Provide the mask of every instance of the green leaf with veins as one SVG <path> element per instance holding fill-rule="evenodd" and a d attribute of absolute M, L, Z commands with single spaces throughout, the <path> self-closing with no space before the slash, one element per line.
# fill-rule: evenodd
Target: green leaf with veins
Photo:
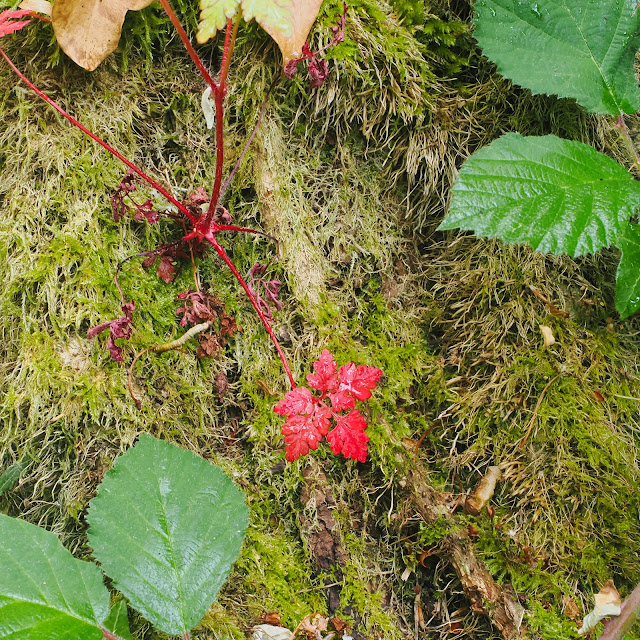
<path fill-rule="evenodd" d="M 0 638 L 39 640 L 78 640 L 99 640 L 104 636 L 100 628 L 109 612 L 109 594 L 103 583 L 102 574 L 96 565 L 75 559 L 53 533 L 22 520 L 0 514 Z"/>
<path fill-rule="evenodd" d="M 635 54 L 640 47 L 640 11 L 636 10 L 637 0 L 478 0 L 474 7 L 476 28 L 474 34 L 485 55 L 496 64 L 500 73 L 518 84 L 535 92 L 574 98 L 590 112 L 604 114 L 635 113 L 640 107 L 640 92 L 634 71 Z"/>
<path fill-rule="evenodd" d="M 554 136 L 526 137 L 511 133 L 503 136 L 470 157 L 463 165 L 453 188 L 449 211 L 440 227 L 444 229 L 459 228 L 472 231 L 481 236 L 496 237 L 511 243 L 528 243 L 536 250 L 575 257 L 594 252 L 617 243 L 640 201 L 640 184 L 619 164 L 588 146 L 578 142 L 563 140 Z"/>
<path fill-rule="evenodd" d="M 120 599 L 112 608 L 107 618 L 104 623 L 104 627 L 116 635 L 123 640 L 133 640 L 130 630 L 126 601 Z"/>
<path fill-rule="evenodd" d="M 248 520 L 248 511 L 244 497 L 222 470 L 191 452 L 143 433 L 137 444 L 117 460 L 100 485 L 97 496 L 91 501 L 87 518 L 90 526 L 88 536 L 96 558 L 132 606 L 145 616 L 158 629 L 170 635 L 183 635 L 199 623 L 215 599 L 240 551 Z"/>
<path fill-rule="evenodd" d="M 616 308 L 623 319 L 640 310 L 640 226 L 630 221 L 617 243 L 622 253 L 617 272 L 616 289 Z"/>

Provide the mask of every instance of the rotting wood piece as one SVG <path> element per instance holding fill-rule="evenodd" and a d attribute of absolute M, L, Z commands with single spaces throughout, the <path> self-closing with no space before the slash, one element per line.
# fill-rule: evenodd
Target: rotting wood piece
<path fill-rule="evenodd" d="M 431 487 L 424 473 L 414 469 L 409 474 L 407 479 L 411 490 L 413 506 L 422 519 L 429 525 L 444 520 L 451 525 L 449 533 L 440 541 L 438 553 L 444 556 L 451 563 L 459 578 L 473 611 L 487 616 L 491 622 L 502 634 L 505 640 L 512 640 L 528 637 L 527 630 L 522 626 L 523 608 L 515 596 L 499 586 L 475 554 L 472 543 L 464 528 L 460 527 L 452 515 L 442 495 Z"/>

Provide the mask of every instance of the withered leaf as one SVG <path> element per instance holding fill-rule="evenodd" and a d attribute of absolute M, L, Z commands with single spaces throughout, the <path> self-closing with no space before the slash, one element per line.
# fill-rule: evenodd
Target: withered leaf
<path fill-rule="evenodd" d="M 608 580 L 595 596 L 595 608 L 584 617 L 582 626 L 578 631 L 578 635 L 584 635 L 594 628 L 603 618 L 610 616 L 616 616 L 620 614 L 622 601 L 620 596 L 614 585 L 613 580 Z"/>
<path fill-rule="evenodd" d="M 154 0 L 55 0 L 52 12 L 52 24 L 57 41 L 64 52 L 81 67 L 89 71 L 93 70 L 111 53 L 116 49 L 120 38 L 120 34 L 126 13 L 130 10 L 139 10 L 149 5 Z"/>

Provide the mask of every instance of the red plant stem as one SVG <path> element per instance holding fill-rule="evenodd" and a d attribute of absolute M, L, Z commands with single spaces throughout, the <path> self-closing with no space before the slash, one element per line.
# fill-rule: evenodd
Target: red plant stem
<path fill-rule="evenodd" d="M 119 636 L 109 631 L 103 627 L 100 627 L 101 631 L 102 631 L 104 640 L 122 640 Z"/>
<path fill-rule="evenodd" d="M 167 0 L 159 0 L 161 5 L 170 19 L 184 45 L 187 52 L 205 81 L 214 92 L 218 89 L 218 85 L 209 73 L 201 59 L 196 52 L 178 18 Z"/>
<path fill-rule="evenodd" d="M 277 351 L 289 380 L 292 389 L 296 388 L 296 386 L 292 373 L 285 355 L 275 335 L 271 326 L 260 307 L 253 293 L 244 279 L 237 269 L 225 250 L 220 244 L 213 233 L 209 233 L 205 237 L 212 245 L 220 257 L 231 271 L 249 298 Z"/>
<path fill-rule="evenodd" d="M 210 228 L 219 201 L 224 159 L 224 146 L 223 142 L 224 132 L 224 118 L 223 105 L 226 88 L 226 74 L 228 70 L 231 52 L 237 31 L 237 24 L 233 28 L 231 18 L 227 23 L 227 29 L 223 54 L 223 59 L 220 80 L 219 84 L 214 92 L 214 101 L 216 109 L 215 119 L 216 123 L 216 168 L 214 184 L 208 210 L 203 216 L 199 222 L 202 230 L 206 233 Z"/>
<path fill-rule="evenodd" d="M 268 89 L 265 97 L 256 123 L 253 130 L 246 143 L 241 154 L 220 191 L 219 201 L 223 196 L 232 179 L 239 168 L 257 132 L 259 126 L 265 113 L 269 98 L 271 93 L 279 81 L 281 76 L 277 75 Z"/>
<path fill-rule="evenodd" d="M 54 108 L 67 120 L 121 161 L 173 204 L 186 216 L 195 223 L 196 219 L 186 207 L 172 196 L 167 190 L 154 180 L 148 176 L 140 169 L 107 143 L 100 138 L 75 119 L 51 98 L 35 86 L 15 65 L 2 48 L 0 48 L 0 54 L 23 82 L 41 98 Z"/>

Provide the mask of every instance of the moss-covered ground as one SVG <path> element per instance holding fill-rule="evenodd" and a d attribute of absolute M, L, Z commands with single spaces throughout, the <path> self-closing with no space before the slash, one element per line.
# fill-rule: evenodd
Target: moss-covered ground
<path fill-rule="evenodd" d="M 285 464 L 279 418 L 272 407 L 288 386 L 265 331 L 232 276 L 212 254 L 198 261 L 199 278 L 242 326 L 217 358 L 196 359 L 195 349 L 143 357 L 133 379 L 142 403 L 138 411 L 127 391 L 127 366 L 139 349 L 180 336 L 175 295 L 194 285 L 190 264 L 168 285 L 133 258 L 119 272 L 125 298 L 135 300 L 134 333 L 124 350 L 125 367 L 110 360 L 104 336 L 87 341 L 88 328 L 121 315 L 114 275 L 121 260 L 182 236 L 174 223 L 113 222 L 109 198 L 125 173 L 122 166 L 33 95 L 2 65 L 0 74 L 0 473 L 19 460 L 27 465 L 17 486 L 0 496 L 0 510 L 53 530 L 76 556 L 89 557 L 84 512 L 110 463 L 144 431 L 177 443 L 222 466 L 245 492 L 251 509 L 251 528 L 231 579 L 194 638 L 240 638 L 270 610 L 292 629 L 312 611 L 340 615 L 357 638 L 499 638 L 484 617 L 473 613 L 439 543 L 448 528 L 422 523 L 407 498 L 406 475 L 411 464 L 428 471 L 433 486 L 455 498 L 472 489 L 489 465 L 500 465 L 504 476 L 493 499 L 494 517 L 456 516 L 473 527 L 476 552 L 503 587 L 510 584 L 522 602 L 533 639 L 577 638 L 575 621 L 591 608 L 595 591 L 612 577 L 624 597 L 640 579 L 639 479 L 640 394 L 639 320 L 619 321 L 612 309 L 617 254 L 610 252 L 576 261 L 437 230 L 456 171 L 464 157 L 502 132 L 549 133 L 590 142 L 626 163 L 608 123 L 585 114 L 571 101 L 529 95 L 500 78 L 474 47 L 467 3 L 357 0 L 350 3 L 346 42 L 329 52 L 333 74 L 323 87 L 311 91 L 302 77 L 278 84 L 252 147 L 228 193 L 226 204 L 238 224 L 264 230 L 278 238 L 279 253 L 270 270 L 284 284 L 274 326 L 300 382 L 325 346 L 337 359 L 382 367 L 386 377 L 369 405 L 370 457 L 365 465 L 334 457 L 326 446 L 293 464 Z M 203 85 L 156 6 L 128 16 L 121 48 L 93 73 L 83 72 L 56 49 L 50 27 L 39 24 L 12 38 L 5 47 L 26 74 L 86 125 L 180 196 L 213 182 L 214 149 L 199 106 Z M 240 31 L 230 77 L 225 144 L 230 169 L 254 125 L 267 87 L 279 69 L 278 50 L 254 24 Z M 242 273 L 274 257 L 275 245 L 258 236 L 227 234 L 222 240 Z M 331 507 L 335 563 L 326 565 L 315 544 L 323 504 Z M 315 44 L 328 38 L 343 3 L 328 0 L 312 35 Z M 131 618 L 136 638 L 159 638 L 140 618 Z M 216 69 L 220 42 L 201 47 L 202 58 Z M 550 326 L 557 341 L 545 349 L 539 325 Z M 553 315 L 532 288 L 569 315 Z M 181 16 L 193 29 L 196 9 L 182 7 Z M 421 606 L 423 627 L 414 617 Z"/>

